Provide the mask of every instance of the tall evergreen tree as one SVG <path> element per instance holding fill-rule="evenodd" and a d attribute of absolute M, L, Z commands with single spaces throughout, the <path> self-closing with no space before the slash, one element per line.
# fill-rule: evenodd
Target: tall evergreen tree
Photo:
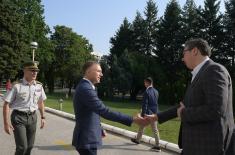
<path fill-rule="evenodd" d="M 131 49 L 135 52 L 142 53 L 144 54 L 145 52 L 145 28 L 146 30 L 145 25 L 145 21 L 141 15 L 142 14 L 138 11 L 137 11 L 134 21 L 133 20 L 131 28 L 133 32 L 132 35 L 133 44 Z"/>
<path fill-rule="evenodd" d="M 145 25 L 144 29 L 145 31 L 144 36 L 144 40 L 143 44 L 144 46 L 143 53 L 148 55 L 150 56 L 155 53 L 156 49 L 157 48 L 155 42 L 156 44 L 157 38 L 156 38 L 158 27 L 158 22 L 157 16 L 158 10 L 156 4 L 153 0 L 149 0 L 147 3 L 147 5 L 144 12 L 145 16 L 146 17 L 144 21 Z"/>
<path fill-rule="evenodd" d="M 181 53 L 182 47 L 181 47 L 185 40 L 182 36 L 181 8 L 176 0 L 171 0 L 169 4 L 168 3 L 163 17 L 161 18 L 160 23 L 160 27 L 158 33 L 158 37 L 157 41 L 158 49 L 156 54 L 158 59 L 157 59 L 165 70 L 166 77 L 168 77 L 167 82 L 165 85 L 168 89 L 168 93 L 164 94 L 165 96 L 166 102 L 171 103 L 173 103 L 176 99 L 177 101 L 177 89 L 175 83 L 179 78 L 178 73 L 178 71 L 182 69 L 181 57 Z M 168 94 L 176 94 L 174 96 Z"/>
<path fill-rule="evenodd" d="M 111 76 L 114 78 L 112 79 L 113 85 L 115 90 L 118 90 L 118 92 L 122 93 L 123 98 L 124 96 L 130 89 L 131 83 L 132 83 L 131 78 L 132 80 L 132 74 L 131 76 L 130 70 L 129 55 L 128 50 L 125 50 L 119 58 L 118 59 L 115 55 L 114 58 L 114 60 L 112 66 L 112 74 L 116 76 Z"/>
<path fill-rule="evenodd" d="M 222 19 L 222 15 L 219 11 L 220 7 L 220 1 L 218 0 L 205 0 L 204 4 L 204 8 L 198 11 L 198 12 L 200 15 L 200 26 L 201 32 L 200 30 L 201 37 L 208 41 L 208 42 L 212 48 L 212 59 L 215 59 L 213 60 L 221 62 L 225 54 L 220 49 L 222 46 L 224 35 L 223 30 Z"/>
<path fill-rule="evenodd" d="M 224 50 L 227 51 L 227 55 L 228 55 L 229 62 L 228 66 L 232 74 L 232 77 L 235 78 L 235 0 L 230 0 L 225 3 L 226 7 L 225 18 L 224 22 L 225 28 L 226 38 L 225 36 L 224 48 L 225 46 Z"/>
<path fill-rule="evenodd" d="M 132 70 L 133 82 L 131 86 L 131 98 L 134 99 L 142 87 L 143 86 L 142 81 L 145 76 L 153 74 L 150 66 L 154 66 L 153 65 L 152 61 L 148 61 L 152 58 L 151 57 L 155 56 L 155 55 L 157 48 L 156 41 L 157 43 L 157 33 L 159 26 L 159 21 L 157 16 L 158 10 L 156 4 L 153 0 L 149 0 L 145 8 L 144 15 L 144 19 L 138 11 L 132 24 L 133 36 L 133 43 L 134 47 L 132 50 L 137 52 L 139 54 L 138 58 L 142 57 L 141 58 L 146 61 L 138 62 L 139 66 L 145 65 L 144 70 L 141 75 L 139 75 L 139 70 L 143 71 L 143 70 L 139 69 L 135 70 Z M 134 60 L 138 57 L 134 54 L 132 54 L 131 58 L 133 59 L 131 64 L 135 64 Z"/>
<path fill-rule="evenodd" d="M 131 25 L 127 19 L 128 18 L 125 18 L 119 29 L 116 33 L 115 36 L 110 39 L 111 47 L 110 51 L 111 55 L 116 55 L 118 57 L 123 53 L 126 48 L 127 50 L 131 49 L 131 35 L 132 37 Z"/>
<path fill-rule="evenodd" d="M 25 30 L 23 26 L 23 18 L 19 11 L 18 7 L 11 1 L 9 0 L 1 0 L 0 7 L 0 28 L 1 26 L 0 33 L 0 81 L 1 83 L 1 79 L 8 78 L 14 79 L 17 74 L 17 73 L 21 66 L 22 58 L 23 58 L 25 49 L 27 45 L 24 41 L 24 36 Z"/>
<path fill-rule="evenodd" d="M 159 31 L 157 46 L 158 44 L 158 50 L 156 54 L 160 60 L 163 65 L 169 66 L 169 68 L 171 68 L 177 64 L 180 59 L 180 51 L 183 40 L 181 37 L 181 9 L 177 1 L 175 0 L 171 0 L 171 1 L 167 6 L 163 18 L 161 18 Z"/>
<path fill-rule="evenodd" d="M 184 40 L 188 40 L 190 38 L 195 38 L 199 36 L 199 31 L 200 29 L 198 17 L 196 4 L 195 4 L 194 0 L 187 0 L 183 8 L 182 13 L 182 31 L 183 29 L 184 33 L 182 33 Z"/>

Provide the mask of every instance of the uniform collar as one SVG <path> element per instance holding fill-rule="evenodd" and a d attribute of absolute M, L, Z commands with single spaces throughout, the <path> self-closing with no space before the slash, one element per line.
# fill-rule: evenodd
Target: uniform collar
<path fill-rule="evenodd" d="M 30 84 L 24 77 L 23 79 L 23 84 L 26 85 L 30 85 Z M 33 85 L 36 85 L 36 81 L 34 79 L 32 82 Z"/>
<path fill-rule="evenodd" d="M 85 78 L 82 78 L 87 81 L 88 81 L 94 90 L 95 90 L 95 87 L 91 81 Z"/>

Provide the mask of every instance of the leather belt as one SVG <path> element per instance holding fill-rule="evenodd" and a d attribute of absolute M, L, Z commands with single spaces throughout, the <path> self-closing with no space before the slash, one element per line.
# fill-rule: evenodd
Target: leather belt
<path fill-rule="evenodd" d="M 13 112 L 20 115 L 31 115 L 35 114 L 36 110 L 32 112 L 30 111 L 24 111 L 14 110 Z"/>

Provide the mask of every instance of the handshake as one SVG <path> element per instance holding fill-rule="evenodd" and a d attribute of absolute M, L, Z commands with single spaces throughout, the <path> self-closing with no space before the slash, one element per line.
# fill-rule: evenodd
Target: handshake
<path fill-rule="evenodd" d="M 146 115 L 142 116 L 139 114 L 137 114 L 137 115 L 133 117 L 133 122 L 139 125 L 140 126 L 146 126 L 152 122 L 157 121 L 158 121 L 158 117 L 157 114 Z M 179 106 L 178 104 L 177 107 L 170 108 L 167 112 L 170 111 L 174 110 L 173 111 L 173 115 L 174 117 L 174 113 L 181 119 L 183 111 L 185 110 L 185 106 L 183 102 L 180 102 Z M 169 113 L 172 114 L 172 112 Z"/>
<path fill-rule="evenodd" d="M 133 122 L 138 125 L 141 126 L 146 126 L 152 122 L 157 121 L 157 115 L 155 114 L 150 115 L 146 115 L 143 117 L 138 113 L 137 115 L 133 117 Z"/>

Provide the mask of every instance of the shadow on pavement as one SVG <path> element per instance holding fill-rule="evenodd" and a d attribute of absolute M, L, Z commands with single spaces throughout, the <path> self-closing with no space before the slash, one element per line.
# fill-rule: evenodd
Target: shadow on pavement
<path fill-rule="evenodd" d="M 71 144 L 68 144 L 64 145 L 57 145 L 43 146 L 34 146 L 34 148 L 37 148 L 39 150 L 53 150 L 62 151 L 60 150 L 69 151 L 74 151 L 75 149 Z"/>
<path fill-rule="evenodd" d="M 137 145 L 135 144 L 126 143 L 124 144 L 117 145 L 113 144 L 109 145 L 104 145 L 100 148 L 103 149 L 118 149 L 132 151 L 146 151 L 155 152 L 149 149 L 151 148 L 148 149 L 138 148 L 135 147 L 133 148 L 130 147 L 135 146 Z"/>

